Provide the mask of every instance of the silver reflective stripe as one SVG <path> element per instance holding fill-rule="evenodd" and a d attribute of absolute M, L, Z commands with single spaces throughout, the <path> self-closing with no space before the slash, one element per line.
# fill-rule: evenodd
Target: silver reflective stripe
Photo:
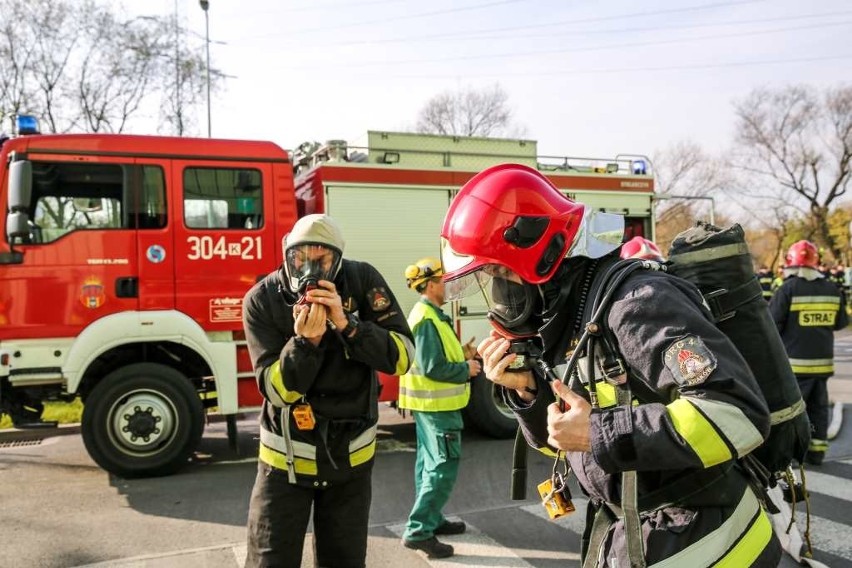
<path fill-rule="evenodd" d="M 833 365 L 833 358 L 823 359 L 798 359 L 790 358 L 789 361 L 792 366 L 818 366 Z"/>
<path fill-rule="evenodd" d="M 709 566 L 722 557 L 747 531 L 753 518 L 760 512 L 760 506 L 757 499 L 751 489 L 747 488 L 740 502 L 731 516 L 719 527 L 697 542 L 675 554 L 651 566 L 655 568 L 678 568 L 695 565 L 696 559 L 701 559 L 703 565 Z"/>
<path fill-rule="evenodd" d="M 814 304 L 834 304 L 839 306 L 840 302 L 840 296 L 794 296 L 791 300 L 792 305 L 803 303 Z"/>
<path fill-rule="evenodd" d="M 370 444 L 375 440 L 377 432 L 377 425 L 374 425 L 360 434 L 349 443 L 349 452 L 350 454 Z"/>
<path fill-rule="evenodd" d="M 803 400 L 799 399 L 796 403 L 786 408 L 772 412 L 770 415 L 771 425 L 774 425 L 788 421 L 805 411 L 806 406 Z"/>
<path fill-rule="evenodd" d="M 298 457 L 316 461 L 316 447 L 306 443 L 292 440 L 287 441 L 288 436 L 281 436 L 273 433 L 261 427 L 260 432 L 260 440 L 264 445 L 288 456 Z M 282 429 L 285 425 L 284 422 L 290 422 L 284 419 L 284 412 L 282 412 Z M 290 432 L 286 428 L 283 432 Z"/>
<path fill-rule="evenodd" d="M 467 386 L 465 383 L 461 385 L 454 385 L 451 387 L 440 389 L 413 389 L 402 386 L 398 387 L 400 396 L 405 395 L 413 398 L 424 399 L 438 399 L 454 397 L 465 394 Z"/>
<path fill-rule="evenodd" d="M 727 257 L 750 254 L 746 243 L 735 243 L 711 248 L 673 255 L 669 259 L 676 264 L 688 264 L 705 262 Z"/>
<path fill-rule="evenodd" d="M 693 397 L 681 397 L 686 399 L 695 406 L 723 433 L 725 437 L 736 449 L 739 456 L 743 456 L 760 445 L 763 441 L 763 437 L 753 424 L 738 407 L 727 403 Z"/>

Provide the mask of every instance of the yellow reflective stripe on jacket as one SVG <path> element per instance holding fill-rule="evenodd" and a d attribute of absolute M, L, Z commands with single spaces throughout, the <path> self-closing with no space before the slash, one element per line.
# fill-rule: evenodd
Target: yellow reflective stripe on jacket
<path fill-rule="evenodd" d="M 376 448 L 376 442 L 377 426 L 373 425 L 351 441 L 349 445 L 350 466 L 353 467 L 366 463 L 374 457 Z"/>
<path fill-rule="evenodd" d="M 680 398 L 669 404 L 666 409 L 676 431 L 699 457 L 705 468 L 730 460 L 732 456 L 730 450 L 714 427 L 688 399 Z"/>
<path fill-rule="evenodd" d="M 259 459 L 269 465 L 285 471 L 289 469 L 287 461 L 287 444 L 285 438 L 269 431 L 261 426 L 260 431 L 260 444 Z M 294 455 L 293 459 L 295 471 L 300 474 L 316 476 L 318 471 L 316 459 L 316 446 L 302 442 L 291 441 Z"/>
<path fill-rule="evenodd" d="M 790 358 L 790 362 L 793 372 L 798 375 L 815 374 L 833 374 L 834 370 L 833 359 L 808 359 Z"/>
<path fill-rule="evenodd" d="M 419 373 L 417 368 L 414 364 L 409 372 L 400 377 L 398 404 L 400 408 L 423 411 L 448 411 L 461 409 L 467 406 L 470 394 L 470 382 L 459 384 L 435 380 Z M 460 363 L 465 361 L 462 347 L 452 328 L 445 322 L 441 320 L 437 312 L 430 304 L 420 301 L 412 308 L 408 320 L 409 326 L 413 329 L 427 319 L 431 321 L 439 335 L 446 360 L 452 363 Z"/>
<path fill-rule="evenodd" d="M 740 457 L 745 455 L 760 445 L 763 441 L 762 435 L 753 424 L 738 407 L 724 402 L 694 398 L 689 398 L 689 402 L 699 408 L 704 415 L 716 428 L 722 432 L 729 443 L 733 445 Z"/>
<path fill-rule="evenodd" d="M 264 462 L 272 466 L 285 471 L 289 469 L 287 462 L 287 446 L 285 438 L 260 427 L 260 451 L 259 458 Z M 375 456 L 376 444 L 377 426 L 373 425 L 349 442 L 349 460 L 352 467 L 369 462 Z M 291 440 L 294 456 L 295 471 L 300 474 L 316 476 L 318 471 L 316 459 L 317 447 L 307 443 Z"/>
<path fill-rule="evenodd" d="M 414 354 L 414 346 L 412 342 L 409 338 L 394 331 L 389 331 L 390 335 L 397 347 L 398 351 L 398 358 L 394 373 L 396 375 L 401 375 L 409 370 Z"/>
<path fill-rule="evenodd" d="M 280 359 L 264 370 L 264 390 L 269 401 L 275 406 L 282 407 L 286 404 L 292 403 L 302 398 L 304 394 L 294 391 L 290 391 L 285 388 L 283 381 L 283 375 L 281 371 Z"/>
<path fill-rule="evenodd" d="M 761 508 L 759 502 L 750 488 L 746 488 L 743 496 L 733 513 L 720 527 L 686 548 L 658 563 L 650 565 L 654 568 L 678 568 L 699 565 L 717 568 L 738 568 L 751 565 L 761 554 L 771 539 L 772 527 L 769 518 Z"/>

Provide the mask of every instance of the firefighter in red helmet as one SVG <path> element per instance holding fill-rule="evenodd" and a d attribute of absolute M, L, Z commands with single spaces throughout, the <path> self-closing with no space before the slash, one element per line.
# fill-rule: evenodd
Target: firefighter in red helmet
<path fill-rule="evenodd" d="M 652 241 L 640 236 L 636 236 L 622 244 L 620 255 L 622 259 L 635 258 L 647 260 L 653 260 L 659 262 L 664 262 L 664 257 L 658 246 Z"/>
<path fill-rule="evenodd" d="M 780 559 L 780 546 L 746 475 L 734 463 L 761 443 L 769 430 L 769 413 L 755 379 L 736 348 L 715 325 L 697 289 L 688 282 L 638 264 L 625 265 L 618 253 L 624 226 L 622 217 L 600 212 L 565 197 L 544 175 L 526 166 L 507 164 L 486 169 L 466 183 L 452 202 L 442 227 L 442 258 L 447 301 L 476 291 L 486 299 L 493 330 L 478 346 L 486 377 L 501 387 L 506 404 L 514 411 L 529 445 L 567 462 L 590 501 L 582 554 L 586 566 L 646 566 L 666 560 L 673 565 L 708 566 L 717 563 L 774 567 Z M 603 348 L 585 352 L 578 346 L 598 297 L 611 294 L 599 333 Z M 555 372 L 577 357 L 583 359 L 560 382 Z M 615 273 L 627 275 L 613 287 L 605 281 Z"/>
<path fill-rule="evenodd" d="M 783 283 L 773 295 L 769 305 L 770 311 L 782 338 L 794 373 L 797 377 L 811 425 L 812 435 L 805 461 L 813 465 L 821 465 L 828 448 L 829 403 L 827 381 L 834 373 L 833 359 L 834 341 L 833 332 L 848 326 L 844 295 L 841 290 L 818 270 L 819 262 L 819 251 L 812 242 L 801 240 L 791 245 L 786 255 Z"/>

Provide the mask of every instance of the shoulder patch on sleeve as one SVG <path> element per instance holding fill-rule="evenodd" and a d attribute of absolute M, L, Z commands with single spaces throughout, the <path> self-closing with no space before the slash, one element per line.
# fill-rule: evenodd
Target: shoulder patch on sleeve
<path fill-rule="evenodd" d="M 367 294 L 367 300 L 369 304 L 374 312 L 380 312 L 389 308 L 391 304 L 388 293 L 384 287 L 377 287 L 371 289 Z"/>
<path fill-rule="evenodd" d="M 665 350 L 664 359 L 666 365 L 679 385 L 688 386 L 695 386 L 703 383 L 717 366 L 717 360 L 700 338 L 693 335 L 689 335 L 676 340 Z"/>

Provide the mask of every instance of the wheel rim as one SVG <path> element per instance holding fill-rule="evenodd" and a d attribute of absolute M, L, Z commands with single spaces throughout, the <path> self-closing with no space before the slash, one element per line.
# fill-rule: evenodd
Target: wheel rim
<path fill-rule="evenodd" d="M 113 404 L 108 413 L 108 431 L 114 446 L 122 452 L 133 455 L 148 455 L 158 452 L 173 438 L 179 423 L 177 410 L 171 400 L 160 392 L 147 389 L 139 389 L 127 393 Z"/>

